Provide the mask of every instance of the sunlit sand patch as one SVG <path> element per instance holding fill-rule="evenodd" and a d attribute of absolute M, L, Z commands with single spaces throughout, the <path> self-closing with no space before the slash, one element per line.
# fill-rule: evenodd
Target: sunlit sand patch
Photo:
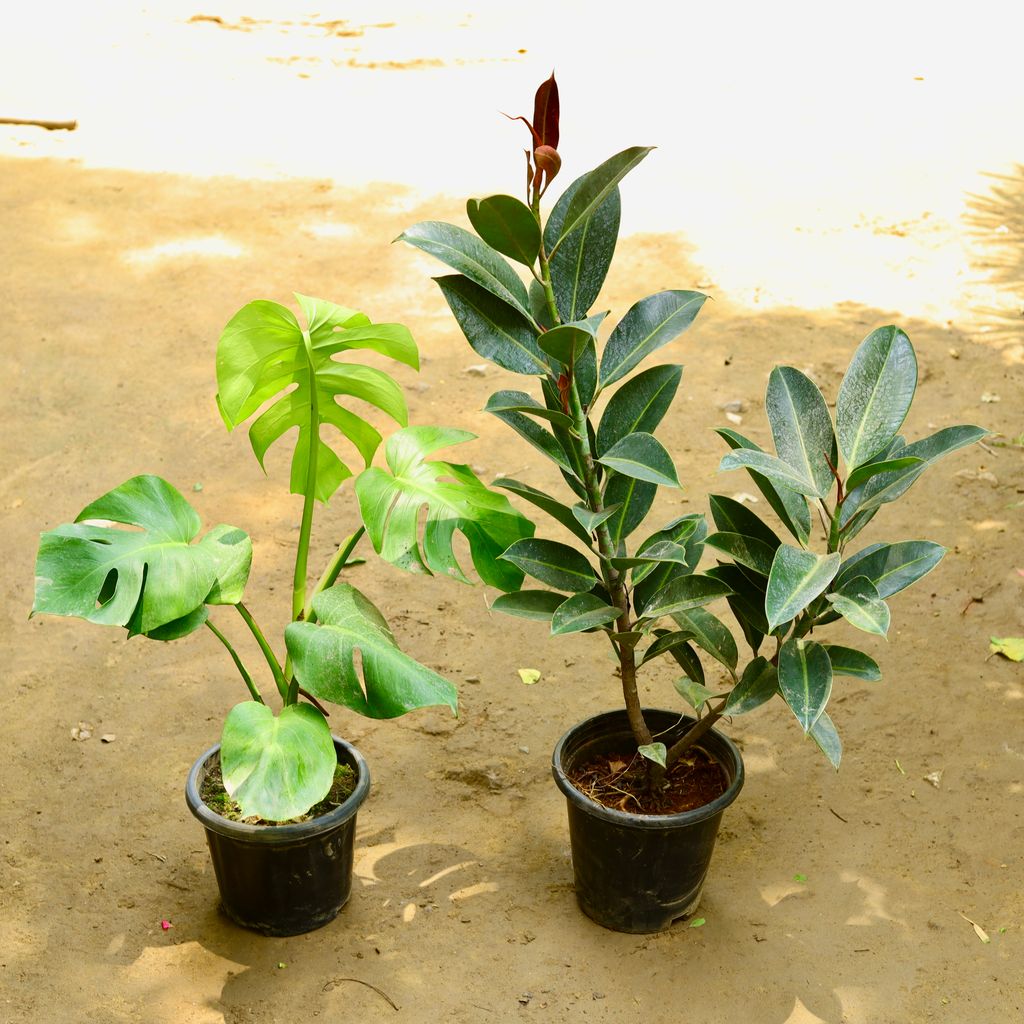
<path fill-rule="evenodd" d="M 321 223 L 306 224 L 302 225 L 302 230 L 319 238 L 345 238 L 350 237 L 357 233 L 357 229 L 351 224 L 335 222 L 319 222 Z"/>
<path fill-rule="evenodd" d="M 806 885 L 786 881 L 762 887 L 760 891 L 762 898 L 769 907 L 774 907 L 789 897 L 801 893 L 807 893 Z"/>
<path fill-rule="evenodd" d="M 493 882 L 481 882 L 452 892 L 448 897 L 449 900 L 456 903 L 460 901 L 484 894 L 498 891 L 498 885 Z"/>
<path fill-rule="evenodd" d="M 136 266 L 144 267 L 160 262 L 195 257 L 238 258 L 246 254 L 246 248 L 222 236 L 207 236 L 162 243 L 143 249 L 130 250 L 124 254 L 125 261 Z"/>
<path fill-rule="evenodd" d="M 973 529 L 978 532 L 999 531 L 1004 530 L 1008 527 L 1008 522 L 1004 520 L 987 519 L 973 524 Z"/>
<path fill-rule="evenodd" d="M 794 1007 L 791 1013 L 783 1024 L 827 1024 L 827 1022 L 809 1010 L 797 996 Z"/>
<path fill-rule="evenodd" d="M 847 919 L 846 924 L 860 926 L 868 926 L 879 920 L 882 920 L 905 926 L 905 921 L 894 917 L 888 913 L 884 906 L 886 897 L 885 890 L 879 885 L 853 872 L 845 871 L 840 876 L 840 880 L 846 884 L 855 884 L 864 896 L 864 911 L 858 915 L 852 915 Z"/>

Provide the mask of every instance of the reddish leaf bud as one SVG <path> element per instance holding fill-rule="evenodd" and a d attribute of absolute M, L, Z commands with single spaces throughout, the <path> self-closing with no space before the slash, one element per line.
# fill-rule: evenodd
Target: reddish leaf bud
<path fill-rule="evenodd" d="M 541 145 L 534 151 L 534 158 L 538 172 L 543 172 L 548 184 L 560 170 L 561 160 L 559 153 L 551 145 Z"/>
<path fill-rule="evenodd" d="M 557 84 L 553 72 L 551 77 L 540 85 L 536 93 L 533 122 L 532 127 L 540 145 L 557 148 L 559 140 L 559 100 Z"/>

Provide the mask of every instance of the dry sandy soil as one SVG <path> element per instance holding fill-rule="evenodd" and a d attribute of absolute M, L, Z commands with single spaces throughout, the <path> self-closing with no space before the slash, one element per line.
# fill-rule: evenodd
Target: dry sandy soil
<path fill-rule="evenodd" d="M 186 769 L 217 737 L 224 712 L 245 693 L 212 636 L 163 645 L 63 620 L 28 620 L 37 532 L 68 520 L 89 500 L 137 472 L 158 472 L 183 489 L 207 523 L 236 523 L 256 540 L 250 604 L 262 621 L 284 623 L 299 502 L 284 493 L 285 459 L 272 457 L 265 479 L 241 434 L 228 437 L 214 407 L 213 351 L 220 328 L 242 303 L 258 296 L 287 302 L 291 287 L 408 323 L 425 355 L 422 373 L 402 372 L 413 422 L 447 422 L 480 435 L 461 455 L 489 479 L 501 473 L 559 486 L 532 451 L 479 411 L 492 390 L 521 384 L 493 366 L 481 378 L 418 254 L 387 243 L 416 219 L 462 217 L 457 200 L 379 185 L 356 189 L 323 178 L 268 182 L 99 169 L 64 159 L 0 159 L 3 334 L 0 481 L 5 565 L 2 856 L 0 867 L 0 1021 L 166 1024 L 323 1021 L 653 1021 L 863 1024 L 1006 1022 L 1022 1014 L 1024 740 L 1022 666 L 988 656 L 989 635 L 1022 635 L 1024 448 L 957 452 L 871 523 L 862 541 L 929 536 L 950 552 L 930 578 L 894 600 L 890 642 L 868 643 L 885 672 L 880 685 L 844 680 L 832 707 L 847 750 L 835 775 L 780 703 L 726 727 L 745 752 L 747 787 L 725 818 L 700 913 L 707 923 L 645 938 L 604 932 L 574 906 L 563 802 L 549 779 L 549 750 L 568 725 L 618 700 L 609 655 L 588 636 L 548 642 L 539 624 L 490 615 L 484 589 L 402 575 L 370 561 L 350 576 L 387 613 L 404 649 L 459 683 L 461 717 L 422 712 L 393 723 L 370 723 L 338 710 L 331 724 L 361 747 L 373 770 L 373 793 L 359 816 L 354 897 L 335 923 L 304 937 L 271 940 L 235 929 L 221 914 L 201 831 L 184 806 Z M 981 310 L 952 325 L 850 302 L 813 310 L 776 306 L 762 312 L 732 301 L 677 232 L 627 236 L 600 304 L 620 314 L 637 298 L 664 287 L 704 287 L 715 299 L 663 359 L 686 363 L 681 400 L 661 430 L 687 488 L 658 507 L 655 520 L 706 508 L 705 493 L 754 490 L 740 474 L 718 477 L 720 404 L 744 401 L 743 431 L 764 441 L 763 386 L 775 361 L 808 369 L 833 397 L 852 348 L 874 326 L 899 321 L 915 342 L 923 376 L 908 433 L 976 421 L 1011 439 L 1024 431 L 1019 325 Z M 962 230 L 980 239 L 993 277 L 1020 281 L 1024 180 L 1017 176 Z M 355 523 L 345 489 L 321 515 L 316 563 Z M 650 705 L 672 705 L 671 671 L 661 664 L 647 676 Z M 229 252 L 173 242 L 214 237 L 237 243 Z M 518 668 L 540 669 L 541 681 L 525 688 Z M 90 724 L 92 739 L 72 741 L 72 727 Z M 346 231 L 312 232 L 322 222 L 347 225 Z"/>

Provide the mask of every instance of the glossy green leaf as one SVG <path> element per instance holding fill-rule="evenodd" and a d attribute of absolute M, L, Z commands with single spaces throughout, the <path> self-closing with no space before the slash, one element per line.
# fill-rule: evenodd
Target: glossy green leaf
<path fill-rule="evenodd" d="M 564 413 L 549 409 L 541 405 L 527 393 L 514 390 L 501 390 L 491 395 L 486 403 L 483 411 L 496 415 L 505 412 L 518 412 L 567 427 L 571 427 L 573 423 L 572 419 Z"/>
<path fill-rule="evenodd" d="M 708 499 L 713 520 L 720 531 L 739 534 L 758 540 L 774 553 L 781 541 L 775 533 L 755 512 L 739 501 L 722 495 L 711 494 Z"/>
<path fill-rule="evenodd" d="M 561 320 L 569 323 L 585 316 L 597 298 L 606 276 L 614 253 L 619 228 L 621 207 L 619 191 L 616 186 L 607 196 L 558 247 L 550 261 L 552 286 Z M 547 221 L 544 237 L 546 249 L 551 252 L 562 231 L 566 211 L 587 176 L 583 175 L 572 183 L 558 200 Z"/>
<path fill-rule="evenodd" d="M 533 267 L 539 253 L 541 238 L 540 228 L 531 210 L 522 201 L 507 195 L 496 195 L 480 200 L 470 199 L 467 203 L 467 213 L 474 230 L 490 247 L 528 267 Z"/>
<path fill-rule="evenodd" d="M 507 490 L 529 502 L 544 511 L 586 544 L 591 544 L 591 538 L 589 533 L 580 522 L 571 508 L 559 502 L 544 492 L 513 479 L 503 477 L 495 480 L 492 485 Z"/>
<path fill-rule="evenodd" d="M 866 654 L 858 650 L 838 645 L 828 644 L 821 644 L 829 656 L 834 676 L 839 675 L 845 675 L 868 681 L 877 681 L 881 679 L 880 669 L 876 662 Z"/>
<path fill-rule="evenodd" d="M 924 460 L 911 457 L 891 459 L 880 462 L 872 462 L 862 465 L 851 473 L 846 482 L 847 491 L 853 491 L 872 478 L 881 474 L 895 474 L 903 470 L 924 466 Z"/>
<path fill-rule="evenodd" d="M 584 226 L 590 218 L 612 194 L 623 177 L 647 156 L 652 147 L 632 147 L 613 156 L 585 175 L 574 186 L 563 217 L 557 239 L 551 249 L 552 254 L 558 250 L 562 241 Z"/>
<path fill-rule="evenodd" d="M 797 496 L 804 495 L 815 495 L 819 486 L 803 476 L 786 462 L 765 452 L 746 449 L 737 449 L 722 457 L 719 467 L 720 472 L 743 468 L 768 480 L 780 493 L 785 489 L 795 492 Z"/>
<path fill-rule="evenodd" d="M 751 479 L 789 532 L 804 546 L 810 537 L 811 520 L 810 513 L 805 497 L 784 485 L 778 486 L 756 470 L 748 468 Z M 739 433 L 727 428 L 720 428 L 716 431 L 732 449 L 744 449 L 760 452 L 760 447 Z"/>
<path fill-rule="evenodd" d="M 643 556 L 665 544 L 683 546 L 686 552 L 686 562 L 680 565 L 674 558 L 665 560 L 659 559 L 659 563 L 648 568 L 640 567 L 634 570 L 632 576 L 634 605 L 639 611 L 674 579 L 691 574 L 695 570 L 703 552 L 704 542 L 707 533 L 706 524 L 702 515 L 698 513 L 691 513 L 674 520 L 661 530 L 647 538 L 637 549 L 637 554 Z"/>
<path fill-rule="evenodd" d="M 561 604 L 554 614 L 551 621 L 551 635 L 561 635 L 591 629 L 614 622 L 622 614 L 619 610 L 610 606 L 592 593 L 577 593 Z"/>
<path fill-rule="evenodd" d="M 729 694 L 724 711 L 725 715 L 736 715 L 748 713 L 770 700 L 778 691 L 778 675 L 775 666 L 762 657 L 755 657 L 745 668 L 738 683 Z"/>
<path fill-rule="evenodd" d="M 549 371 L 549 361 L 537 344 L 538 332 L 532 325 L 528 318 L 469 278 L 457 275 L 434 278 L 471 348 L 481 356 L 512 372 L 528 375 L 544 375 Z"/>
<path fill-rule="evenodd" d="M 517 592 L 499 595 L 491 605 L 492 610 L 498 611 L 518 617 L 542 621 L 550 621 L 555 611 L 566 599 L 565 595 L 549 591 L 533 590 L 522 590 Z"/>
<path fill-rule="evenodd" d="M 838 572 L 841 559 L 839 554 L 820 555 L 784 544 L 776 551 L 770 573 L 766 592 L 765 605 L 769 631 L 793 619 L 828 587 Z"/>
<path fill-rule="evenodd" d="M 642 553 L 638 552 L 632 556 L 613 557 L 610 562 L 617 569 L 635 569 L 633 576 L 634 584 L 642 579 L 656 566 L 663 563 L 669 563 L 686 566 L 690 560 L 690 554 L 686 546 L 668 541 L 660 541 L 645 549 Z"/>
<path fill-rule="evenodd" d="M 330 425 L 353 444 L 368 466 L 381 440 L 380 433 L 365 420 L 339 404 L 339 397 L 351 397 L 377 408 L 404 427 L 408 410 L 400 387 L 391 377 L 374 367 L 336 361 L 334 356 L 358 349 L 374 351 L 417 368 L 417 351 L 407 329 L 397 324 L 373 325 L 362 313 L 318 299 L 296 295 L 308 323 L 305 332 L 291 311 L 277 303 L 261 300 L 247 304 L 233 316 L 222 333 L 217 346 L 218 406 L 229 430 L 239 426 L 267 402 L 267 408 L 251 423 L 249 435 L 253 450 L 262 468 L 268 449 L 286 433 L 297 428 L 298 434 L 292 458 L 290 482 L 291 493 L 305 494 L 310 453 L 316 450 L 317 471 L 314 496 L 325 503 L 353 471 L 322 438 L 323 427 Z"/>
<path fill-rule="evenodd" d="M 545 353 L 564 365 L 574 364 L 576 360 L 582 356 L 587 347 L 593 340 L 593 335 L 586 329 L 575 324 L 564 324 L 553 328 L 539 336 L 538 345 Z"/>
<path fill-rule="evenodd" d="M 650 744 L 638 745 L 637 752 L 643 757 L 663 767 L 666 767 L 667 749 L 664 743 L 658 742 L 654 742 Z"/>
<path fill-rule="evenodd" d="M 675 648 L 688 644 L 692 637 L 690 632 L 662 630 L 655 630 L 657 637 L 645 651 L 640 663 L 642 665 L 663 654 L 673 652 Z"/>
<path fill-rule="evenodd" d="M 690 680 L 703 685 L 705 681 L 705 676 L 703 666 L 697 653 L 689 643 L 683 644 L 672 644 L 668 651 Z"/>
<path fill-rule="evenodd" d="M 285 630 L 286 645 L 300 686 L 319 700 L 339 704 L 367 717 L 378 719 L 394 718 L 421 707 L 444 705 L 456 712 L 457 691 L 450 682 L 401 651 L 381 613 L 364 595 L 348 584 L 337 584 L 315 596 L 312 607 L 318 622 L 299 621 L 290 623 Z M 355 654 L 360 654 L 361 678 L 356 668 Z"/>
<path fill-rule="evenodd" d="M 835 481 L 828 461 L 836 466 L 836 444 L 830 415 L 824 399 L 817 387 L 809 378 L 793 367 L 779 366 L 770 373 L 765 405 L 777 453 L 780 459 L 794 469 L 800 478 L 815 485 L 811 491 L 799 491 L 817 497 L 827 496 Z"/>
<path fill-rule="evenodd" d="M 688 676 L 683 676 L 674 681 L 673 686 L 680 697 L 698 713 L 707 701 L 717 695 L 702 683 L 696 681 Z"/>
<path fill-rule="evenodd" d="M 879 598 L 877 588 L 865 576 L 856 576 L 846 580 L 834 593 L 827 594 L 826 598 L 836 611 L 857 628 L 883 637 L 887 635 L 890 622 L 890 611 L 884 601 Z"/>
<path fill-rule="evenodd" d="M 855 469 L 875 457 L 895 436 L 908 413 L 917 384 L 917 363 L 914 351 L 905 333 L 893 325 L 874 330 L 858 347 L 840 387 L 836 408 L 837 428 L 840 446 L 848 468 Z"/>
<path fill-rule="evenodd" d="M 271 821 L 283 821 L 302 815 L 328 794 L 333 782 L 337 761 L 329 727 L 322 713 L 307 703 L 285 706 L 277 716 L 268 706 L 249 700 L 235 706 L 227 716 L 221 739 L 220 762 L 225 790 L 240 806 L 243 815 L 259 817 Z"/>
<path fill-rule="evenodd" d="M 982 428 L 971 425 L 960 425 L 940 430 L 930 436 L 909 444 L 896 444 L 888 454 L 887 461 L 893 462 L 908 459 L 922 460 L 898 469 L 873 476 L 862 485 L 852 486 L 853 476 L 848 483 L 848 494 L 842 508 L 840 523 L 848 537 L 857 531 L 849 528 L 856 513 L 862 515 L 902 496 L 928 467 L 950 453 L 980 440 L 988 433 Z M 870 462 L 864 468 L 874 468 Z"/>
<path fill-rule="evenodd" d="M 735 668 L 738 661 L 738 653 L 735 642 L 729 629 L 716 617 L 699 606 L 688 610 L 682 610 L 672 613 L 672 618 L 681 631 L 687 632 L 699 646 L 717 660 L 731 668 Z"/>
<path fill-rule="evenodd" d="M 553 434 L 522 412 L 508 408 L 492 407 L 487 410 L 510 427 L 536 449 L 557 465 L 561 470 L 575 477 L 575 470 L 564 449 Z"/>
<path fill-rule="evenodd" d="M 587 538 L 603 523 L 618 511 L 616 506 L 607 507 L 598 512 L 594 512 L 585 506 L 578 504 L 571 507 L 571 514 L 583 528 Z"/>
<path fill-rule="evenodd" d="M 175 488 L 158 476 L 135 476 L 81 510 L 74 524 L 66 524 L 42 534 L 36 562 L 35 594 L 32 612 L 80 617 L 95 623 L 125 626 L 131 635 L 150 632 L 175 622 L 174 638 L 183 635 L 182 627 L 198 628 L 206 619 L 198 613 L 206 603 L 237 603 L 247 579 L 252 549 L 248 536 L 236 527 L 218 526 L 197 544 L 191 544 L 201 529 L 198 515 Z M 82 520 L 106 520 L 139 528 L 130 530 L 88 524 Z M 171 639 L 167 632 L 158 638 Z"/>
<path fill-rule="evenodd" d="M 601 418 L 596 439 L 596 451 L 599 456 L 603 455 L 618 442 L 634 432 L 653 433 L 670 407 L 678 388 L 684 368 L 678 365 L 661 365 L 649 369 L 627 380 L 612 396 Z"/>
<path fill-rule="evenodd" d="M 657 485 L 619 474 L 612 474 L 604 488 L 602 500 L 605 506 L 617 506 L 617 511 L 607 522 L 612 544 L 616 549 L 644 520 L 654 501 L 657 491 Z"/>
<path fill-rule="evenodd" d="M 778 668 L 778 680 L 781 693 L 800 723 L 806 734 L 825 710 L 832 687 L 832 669 L 828 654 L 819 644 L 809 640 L 791 638 L 783 643 L 779 653 Z"/>
<path fill-rule="evenodd" d="M 465 229 L 439 221 L 426 221 L 414 225 L 401 234 L 396 240 L 405 242 L 435 257 L 504 303 L 514 308 L 527 320 L 531 319 L 526 287 L 513 269 L 487 244 Z"/>
<path fill-rule="evenodd" d="M 875 544 L 844 560 L 835 581 L 835 588 L 840 588 L 848 581 L 858 576 L 864 576 L 874 584 L 880 598 L 885 599 L 910 586 L 929 572 L 941 561 L 946 549 L 940 545 L 926 541 L 908 541 L 892 544 Z"/>
<path fill-rule="evenodd" d="M 808 733 L 835 769 L 839 770 L 842 752 L 842 744 L 837 731 L 828 713 L 823 711 Z"/>
<path fill-rule="evenodd" d="M 585 556 L 573 548 L 558 542 L 533 538 L 517 541 L 502 554 L 501 558 L 517 566 L 529 575 L 552 587 L 573 593 L 589 591 L 597 581 L 597 576 Z"/>
<path fill-rule="evenodd" d="M 749 568 L 760 575 L 767 577 L 771 570 L 775 549 L 758 539 L 731 532 L 717 532 L 708 536 L 705 542 L 707 545 L 727 554 L 736 562 Z"/>
<path fill-rule="evenodd" d="M 730 593 L 732 589 L 720 581 L 707 576 L 689 575 L 674 579 L 658 592 L 643 608 L 642 619 L 652 620 L 663 616 L 698 608 Z"/>
<path fill-rule="evenodd" d="M 468 583 L 453 551 L 453 535 L 459 530 L 467 540 L 475 569 L 484 582 L 507 591 L 519 589 L 523 577 L 500 559 L 502 552 L 517 540 L 533 535 L 533 524 L 514 509 L 505 496 L 485 488 L 468 466 L 426 459 L 432 452 L 475 437 L 467 432 L 439 427 L 415 427 L 397 431 L 385 444 L 386 469 L 375 467 L 365 470 L 356 481 L 355 489 L 362 518 L 375 551 L 390 563 L 410 572 L 445 574 Z M 422 510 L 427 511 L 422 528 L 420 522 Z"/>
<path fill-rule="evenodd" d="M 653 435 L 642 432 L 634 432 L 615 443 L 598 461 L 606 467 L 626 476 L 663 486 L 681 486 L 671 457 L 665 448 Z"/>
<path fill-rule="evenodd" d="M 690 326 L 708 296 L 698 292 L 670 290 L 654 294 L 635 303 L 613 330 L 604 349 L 600 365 L 599 379 L 602 389 L 626 375 L 648 355 L 672 341 Z"/>
<path fill-rule="evenodd" d="M 588 410 L 594 400 L 597 389 L 598 367 L 596 349 L 596 343 L 591 342 L 577 361 L 574 370 L 574 378 L 583 409 Z M 601 314 L 603 320 L 605 314 Z"/>

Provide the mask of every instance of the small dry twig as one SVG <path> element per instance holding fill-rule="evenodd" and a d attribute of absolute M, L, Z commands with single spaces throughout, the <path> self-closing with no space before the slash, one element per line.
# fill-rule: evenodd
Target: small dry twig
<path fill-rule="evenodd" d="M 397 1013 L 399 1011 L 399 1007 L 390 996 L 373 984 L 358 978 L 352 977 L 343 977 L 329 980 L 323 987 L 321 991 L 325 992 L 329 991 L 338 984 L 344 982 L 358 983 L 372 990 L 382 997 Z"/>

